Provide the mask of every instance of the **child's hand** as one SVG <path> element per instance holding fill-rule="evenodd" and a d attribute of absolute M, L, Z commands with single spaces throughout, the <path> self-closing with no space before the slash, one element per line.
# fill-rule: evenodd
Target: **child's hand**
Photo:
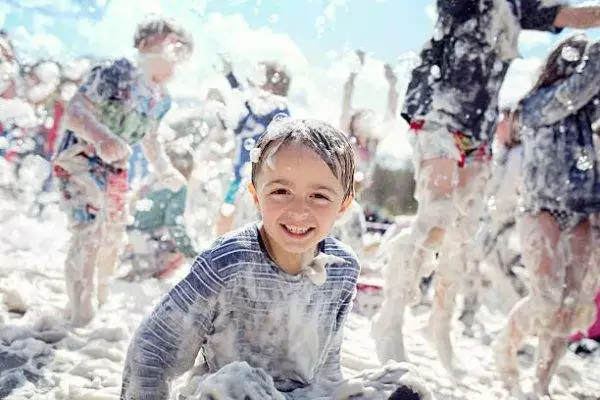
<path fill-rule="evenodd" d="M 178 192 L 181 188 L 187 184 L 187 180 L 185 178 L 178 170 L 173 167 L 167 168 L 167 170 L 160 174 L 159 179 L 163 185 L 173 192 Z"/>
<path fill-rule="evenodd" d="M 102 140 L 96 144 L 96 152 L 101 159 L 105 162 L 109 164 L 120 163 L 125 163 L 128 159 L 132 153 L 130 146 L 121 139 L 116 136 L 108 139 Z"/>

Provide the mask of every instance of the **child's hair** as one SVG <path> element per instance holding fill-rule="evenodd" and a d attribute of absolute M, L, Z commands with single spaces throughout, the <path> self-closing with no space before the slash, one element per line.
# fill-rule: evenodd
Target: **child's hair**
<path fill-rule="evenodd" d="M 181 43 L 187 48 L 190 53 L 193 51 L 194 44 L 191 36 L 187 30 L 180 26 L 172 20 L 159 17 L 152 17 L 138 24 L 134 38 L 134 47 L 139 50 L 143 48 L 148 40 L 149 39 L 156 36 L 166 36 L 173 33 L 179 37 Z"/>
<path fill-rule="evenodd" d="M 291 75 L 285 66 L 275 61 L 263 61 L 258 64 L 263 66 L 265 70 L 266 85 L 270 91 L 274 94 L 285 97 L 288 94 L 291 81 Z"/>
<path fill-rule="evenodd" d="M 260 155 L 257 161 L 252 163 L 252 183 L 256 186 L 257 179 L 262 167 L 265 162 L 269 163 L 269 159 L 283 146 L 287 144 L 298 144 L 304 146 L 318 154 L 328 166 L 334 175 L 341 183 L 345 191 L 344 199 L 354 195 L 354 178 L 355 168 L 354 151 L 348 139 L 344 133 L 326 122 L 310 119 L 294 119 L 283 115 L 275 118 L 268 127 L 266 133 L 258 140 L 257 147 L 260 151 Z"/>
<path fill-rule="evenodd" d="M 532 93 L 540 88 L 549 86 L 560 80 L 568 77 L 576 72 L 576 67 L 580 65 L 584 59 L 584 54 L 589 43 L 589 39 L 584 35 L 579 33 L 571 36 L 559 43 L 551 52 L 545 61 L 541 69 L 539 77 L 535 84 L 529 93 Z"/>
<path fill-rule="evenodd" d="M 174 168 L 176 168 L 187 180 L 191 175 L 194 168 L 194 157 L 191 151 L 185 148 L 178 146 L 167 146 L 166 152 Z"/>

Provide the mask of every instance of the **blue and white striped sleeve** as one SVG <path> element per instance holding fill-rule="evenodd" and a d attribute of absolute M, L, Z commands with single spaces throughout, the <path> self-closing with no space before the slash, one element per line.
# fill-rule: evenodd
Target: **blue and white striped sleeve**
<path fill-rule="evenodd" d="M 348 316 L 351 310 L 355 294 L 355 289 L 346 293 L 337 311 L 336 326 L 333 340 L 327 352 L 327 355 L 325 361 L 320 370 L 319 377 L 319 381 L 328 384 L 333 384 L 339 382 L 343 379 L 341 368 L 341 348 L 343 340 L 343 329 Z"/>
<path fill-rule="evenodd" d="M 158 305 L 149 317 L 145 319 L 135 333 L 130 343 L 124 368 L 121 395 L 121 400 L 166 400 L 169 396 L 171 380 L 191 368 L 206 337 L 212 331 L 217 299 L 223 285 L 223 281 L 210 261 L 210 253 L 206 252 L 197 257 L 188 275 L 174 287 Z"/>

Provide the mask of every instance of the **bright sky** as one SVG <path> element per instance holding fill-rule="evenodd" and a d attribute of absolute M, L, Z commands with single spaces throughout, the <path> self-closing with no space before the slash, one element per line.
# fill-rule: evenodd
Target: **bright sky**
<path fill-rule="evenodd" d="M 331 115 L 333 109 L 338 109 L 341 98 L 339 91 L 348 72 L 347 53 L 358 47 L 371 55 L 358 82 L 356 105 L 384 109 L 386 84 L 382 72 L 382 61 L 397 65 L 397 57 L 408 51 L 418 51 L 430 34 L 435 13 L 432 0 L 0 0 L 0 22 L 13 38 L 21 58 L 25 60 L 47 57 L 63 60 L 85 54 L 113 57 L 132 54 L 131 43 L 135 24 L 149 13 L 158 12 L 175 18 L 191 30 L 196 40 L 197 50 L 191 63 L 182 70 L 174 91 L 182 96 L 193 96 L 206 90 L 207 86 L 224 85 L 224 81 L 216 76 L 213 66 L 218 50 L 231 55 L 238 71 L 245 71 L 256 60 L 273 57 L 287 64 L 294 74 L 292 85 L 292 101 L 313 111 Z M 521 35 L 520 46 L 524 59 L 515 62 L 506 86 L 504 97 L 513 98 L 525 89 L 540 60 L 560 36 L 536 32 L 526 32 Z M 589 35 L 600 39 L 600 30 L 589 31 Z"/>

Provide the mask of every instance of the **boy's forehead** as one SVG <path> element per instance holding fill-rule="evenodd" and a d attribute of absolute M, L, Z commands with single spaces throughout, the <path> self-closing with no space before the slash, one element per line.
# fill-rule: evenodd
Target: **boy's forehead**
<path fill-rule="evenodd" d="M 341 186 L 341 184 L 328 166 L 318 153 L 306 147 L 290 144 L 278 149 L 276 152 L 268 155 L 262 166 L 262 173 L 265 179 L 266 184 L 277 181 L 287 181 L 288 183 L 315 186 Z"/>

